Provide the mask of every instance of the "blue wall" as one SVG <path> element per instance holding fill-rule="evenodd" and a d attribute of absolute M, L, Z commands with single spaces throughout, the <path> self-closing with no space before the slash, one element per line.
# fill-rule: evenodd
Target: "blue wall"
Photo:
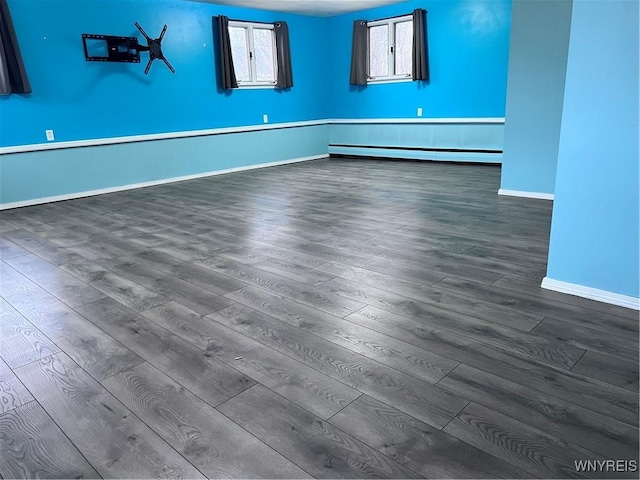
<path fill-rule="evenodd" d="M 6 147 L 46 143 L 45 130 L 54 129 L 57 142 L 254 125 L 261 125 L 263 114 L 269 114 L 270 124 L 331 118 L 382 118 L 415 117 L 417 107 L 423 107 L 425 117 L 503 117 L 504 111 L 511 4 L 509 0 L 448 0 L 416 1 L 330 18 L 311 17 L 181 0 L 8 0 L 33 93 L 0 98 L 0 146 Z M 12 204 L 103 189 L 256 164 L 285 161 L 328 154 L 330 130 L 337 137 L 348 131 L 321 126 L 262 132 L 258 135 L 236 134 L 204 140 L 195 138 L 66 150 L 0 155 L 0 204 Z M 372 19 L 407 13 L 418 7 L 427 8 L 431 82 L 373 85 L 363 89 L 352 89 L 348 84 L 352 22 L 356 18 Z M 291 90 L 257 89 L 222 92 L 217 87 L 212 26 L 212 17 L 221 14 L 237 19 L 272 22 L 280 19 L 289 22 L 295 85 Z M 142 53 L 142 64 L 86 63 L 80 34 L 137 35 L 136 20 L 154 37 L 165 23 L 169 25 L 162 49 L 177 71 L 174 76 L 158 61 L 146 77 L 143 72 L 148 55 Z M 464 148 L 501 148 L 502 128 L 452 125 L 440 127 L 431 125 L 409 126 L 389 125 L 386 131 L 400 143 L 414 146 Z M 245 144 L 255 138 L 255 148 L 250 155 Z M 483 158 L 447 158 L 443 159 L 488 161 Z M 353 134 L 352 142 L 361 141 Z"/>
<path fill-rule="evenodd" d="M 273 123 L 328 118 L 382 118 L 415 117 L 417 107 L 423 107 L 425 117 L 504 117 L 509 28 L 511 2 L 507 0 L 456 0 L 412 1 L 330 18 L 320 18 L 178 0 L 8 0 L 33 92 L 29 95 L 0 97 L 0 146 L 26 145 L 46 142 L 45 130 L 54 129 L 57 141 L 77 140 L 260 124 L 265 112 Z M 286 92 L 268 89 L 234 91 L 230 94 L 220 93 L 216 84 L 211 18 L 219 13 L 234 18 L 261 21 L 287 20 L 290 27 L 295 87 Z M 376 85 L 361 89 L 352 88 L 348 83 L 352 21 L 356 18 L 374 19 L 409 12 L 418 7 L 427 8 L 431 81 Z M 81 33 L 139 35 L 133 24 L 136 20 L 154 37 L 166 22 L 169 26 L 163 46 L 164 53 L 177 70 L 174 76 L 161 63 L 154 64 L 148 77 L 142 74 L 148 54 L 142 53 L 142 64 L 87 63 L 84 59 Z"/>
<path fill-rule="evenodd" d="M 552 194 L 554 190 L 562 112 L 571 19 L 571 0 L 556 1 L 518 0 L 513 4 L 508 77 L 506 119 L 504 130 L 504 150 L 501 185 L 501 189 Z"/>
<path fill-rule="evenodd" d="M 548 269 L 548 278 L 590 287 L 639 298 L 640 232 L 639 217 L 639 52 L 638 1 L 596 1 L 574 0 L 556 184 Z"/>
<path fill-rule="evenodd" d="M 64 141 L 261 124 L 263 114 L 268 114 L 271 123 L 328 118 L 329 109 L 324 92 L 323 76 L 328 56 L 327 44 L 316 40 L 326 36 L 326 19 L 176 0 L 8 0 L 19 43 L 33 90 L 32 95 L 0 97 L 0 146 L 46 143 L 45 129 L 54 129 L 57 141 Z M 229 95 L 217 90 L 212 33 L 212 16 L 220 14 L 239 19 L 262 21 L 284 20 L 289 23 L 295 87 L 286 92 L 267 89 L 235 91 Z M 161 62 L 155 61 L 148 76 L 143 73 L 149 54 L 141 53 L 141 64 L 85 63 L 81 33 L 140 36 L 133 25 L 137 20 L 151 37 L 156 37 L 166 22 L 168 28 L 163 44 L 163 51 L 176 70 L 173 76 Z"/>
<path fill-rule="evenodd" d="M 424 1 L 412 0 L 390 6 L 377 8 L 331 18 L 329 22 L 332 63 L 328 66 L 330 96 L 332 103 L 331 118 L 415 118 L 418 106 L 423 108 L 423 116 L 432 118 L 483 117 L 504 117 L 505 108 L 511 5 L 510 0 L 438 0 Z M 354 19 L 373 20 L 412 12 L 416 8 L 423 8 L 428 11 L 427 20 L 431 81 L 370 85 L 364 88 L 349 86 L 352 27 Z"/>

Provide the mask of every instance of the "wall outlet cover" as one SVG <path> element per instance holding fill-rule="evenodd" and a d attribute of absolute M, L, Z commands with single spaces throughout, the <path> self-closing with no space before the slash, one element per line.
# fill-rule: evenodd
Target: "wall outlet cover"
<path fill-rule="evenodd" d="M 263 117 L 263 122 L 266 123 L 264 124 L 269 123 L 269 119 L 267 114 L 264 114 Z"/>
<path fill-rule="evenodd" d="M 420 106 L 417 110 L 417 115 L 418 117 L 422 117 L 423 113 L 423 108 L 421 107 Z"/>
<path fill-rule="evenodd" d="M 52 130 L 46 130 L 45 132 L 47 141 L 53 141 L 55 140 L 54 131 Z"/>

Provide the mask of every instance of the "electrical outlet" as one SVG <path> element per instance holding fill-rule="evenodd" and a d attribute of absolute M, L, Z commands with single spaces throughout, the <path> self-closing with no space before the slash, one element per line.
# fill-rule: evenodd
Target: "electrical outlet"
<path fill-rule="evenodd" d="M 52 130 L 46 130 L 45 132 L 47 141 L 53 141 L 55 140 L 54 131 Z"/>
<path fill-rule="evenodd" d="M 418 117 L 422 117 L 423 113 L 423 108 L 421 107 L 420 106 L 417 110 L 417 115 Z"/>
<path fill-rule="evenodd" d="M 269 123 L 269 119 L 267 114 L 264 114 L 263 117 L 263 122 L 266 123 L 264 124 Z"/>

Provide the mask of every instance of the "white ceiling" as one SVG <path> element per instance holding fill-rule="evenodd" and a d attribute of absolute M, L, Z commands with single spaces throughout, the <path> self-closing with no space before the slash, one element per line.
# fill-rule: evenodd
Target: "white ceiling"
<path fill-rule="evenodd" d="M 212 3 L 278 11 L 318 16 L 331 16 L 391 4 L 400 3 L 407 0 L 198 0 Z"/>

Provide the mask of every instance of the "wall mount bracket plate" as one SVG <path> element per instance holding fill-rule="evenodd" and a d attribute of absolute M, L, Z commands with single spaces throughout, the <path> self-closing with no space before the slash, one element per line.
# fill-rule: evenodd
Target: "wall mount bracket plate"
<path fill-rule="evenodd" d="M 117 62 L 140 63 L 140 46 L 136 37 L 131 37 L 91 34 L 82 34 L 83 43 L 86 61 Z"/>
<path fill-rule="evenodd" d="M 145 75 L 148 73 L 154 60 L 158 59 L 163 61 L 172 73 L 176 73 L 174 69 L 164 56 L 161 47 L 161 43 L 167 29 L 167 25 L 164 26 L 159 37 L 155 39 L 150 38 L 137 21 L 135 25 L 147 41 L 147 46 L 140 45 L 136 37 L 130 37 L 94 34 L 82 34 L 85 57 L 85 61 L 140 63 L 140 52 L 149 52 L 149 60 L 145 69 Z"/>

